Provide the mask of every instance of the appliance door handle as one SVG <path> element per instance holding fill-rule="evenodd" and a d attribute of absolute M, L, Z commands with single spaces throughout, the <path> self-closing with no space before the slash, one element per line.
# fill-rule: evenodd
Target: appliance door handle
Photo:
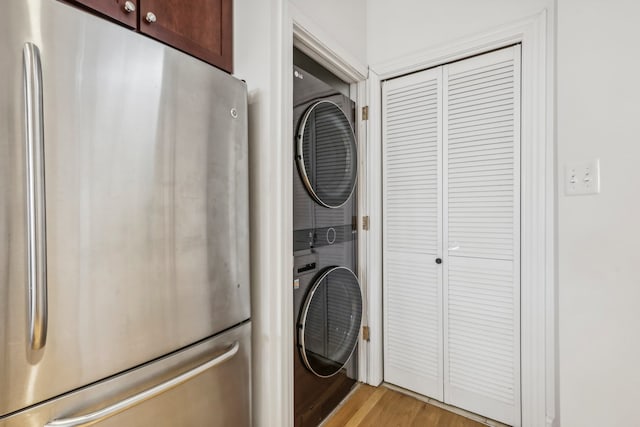
<path fill-rule="evenodd" d="M 47 284 L 46 219 L 45 195 L 44 144 L 43 99 L 42 69 L 39 49 L 37 45 L 27 42 L 23 49 L 23 67 L 25 110 L 25 123 L 26 175 L 27 211 L 28 313 L 28 320 L 30 348 L 35 351 L 42 349 L 46 345 L 48 317 Z"/>
<path fill-rule="evenodd" d="M 76 427 L 90 425 L 108 418 L 133 407 L 145 401 L 155 397 L 183 383 L 188 381 L 210 369 L 232 358 L 238 353 L 240 344 L 237 340 L 229 349 L 222 354 L 182 374 L 167 381 L 126 399 L 112 405 L 89 414 L 71 418 L 55 420 L 48 423 L 43 427 Z"/>

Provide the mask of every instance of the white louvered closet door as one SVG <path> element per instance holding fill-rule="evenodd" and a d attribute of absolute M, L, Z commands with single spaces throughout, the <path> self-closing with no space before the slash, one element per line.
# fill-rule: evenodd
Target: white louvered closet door
<path fill-rule="evenodd" d="M 388 81 L 383 84 L 383 143 L 384 359 L 385 381 L 514 426 L 520 426 L 520 46 L 514 46 Z M 443 264 L 434 263 L 442 255 Z"/>
<path fill-rule="evenodd" d="M 384 381 L 442 400 L 443 396 L 442 297 L 441 277 L 442 269 L 434 260 L 441 255 L 442 205 L 441 201 L 442 129 L 441 113 L 442 109 L 441 68 L 414 74 L 408 77 L 385 82 L 383 86 L 383 203 L 384 215 L 383 233 L 384 255 Z"/>
<path fill-rule="evenodd" d="M 520 46 L 515 46 L 444 66 L 444 138 L 443 162 L 444 190 L 444 281 L 444 396 L 445 402 L 511 425 L 520 425 L 520 104 Z"/>

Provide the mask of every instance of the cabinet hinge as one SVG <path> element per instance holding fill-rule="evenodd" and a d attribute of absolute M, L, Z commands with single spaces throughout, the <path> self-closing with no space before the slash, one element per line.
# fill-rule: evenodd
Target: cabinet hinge
<path fill-rule="evenodd" d="M 364 216 L 362 219 L 362 229 L 368 231 L 369 229 L 369 216 Z"/>
<path fill-rule="evenodd" d="M 362 336 L 364 341 L 370 341 L 370 331 L 369 326 L 363 326 L 362 329 Z"/>
<path fill-rule="evenodd" d="M 363 108 L 362 106 L 362 120 L 365 121 L 369 119 L 369 108 L 368 106 L 364 106 Z"/>

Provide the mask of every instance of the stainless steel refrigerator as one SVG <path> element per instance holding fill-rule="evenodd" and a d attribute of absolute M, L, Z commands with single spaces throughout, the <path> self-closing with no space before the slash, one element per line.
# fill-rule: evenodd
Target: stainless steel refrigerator
<path fill-rule="evenodd" d="M 0 15 L 0 427 L 61 426 L 250 426 L 250 333 L 247 122 L 246 89 L 244 83 L 198 60 L 131 31 L 54 0 L 3 0 Z"/>

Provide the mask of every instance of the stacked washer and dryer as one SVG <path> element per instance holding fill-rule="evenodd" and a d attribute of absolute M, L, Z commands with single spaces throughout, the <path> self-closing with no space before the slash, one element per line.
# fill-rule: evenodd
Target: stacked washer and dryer
<path fill-rule="evenodd" d="M 293 319 L 295 328 L 294 363 L 294 406 L 296 427 L 316 426 L 343 400 L 357 380 L 357 345 L 362 315 L 362 297 L 357 275 L 357 242 L 356 211 L 357 145 L 353 129 L 355 106 L 350 99 L 328 84 L 299 67 L 294 67 L 294 132 L 295 138 L 293 200 L 294 231 L 293 236 L 294 258 L 294 308 Z"/>

